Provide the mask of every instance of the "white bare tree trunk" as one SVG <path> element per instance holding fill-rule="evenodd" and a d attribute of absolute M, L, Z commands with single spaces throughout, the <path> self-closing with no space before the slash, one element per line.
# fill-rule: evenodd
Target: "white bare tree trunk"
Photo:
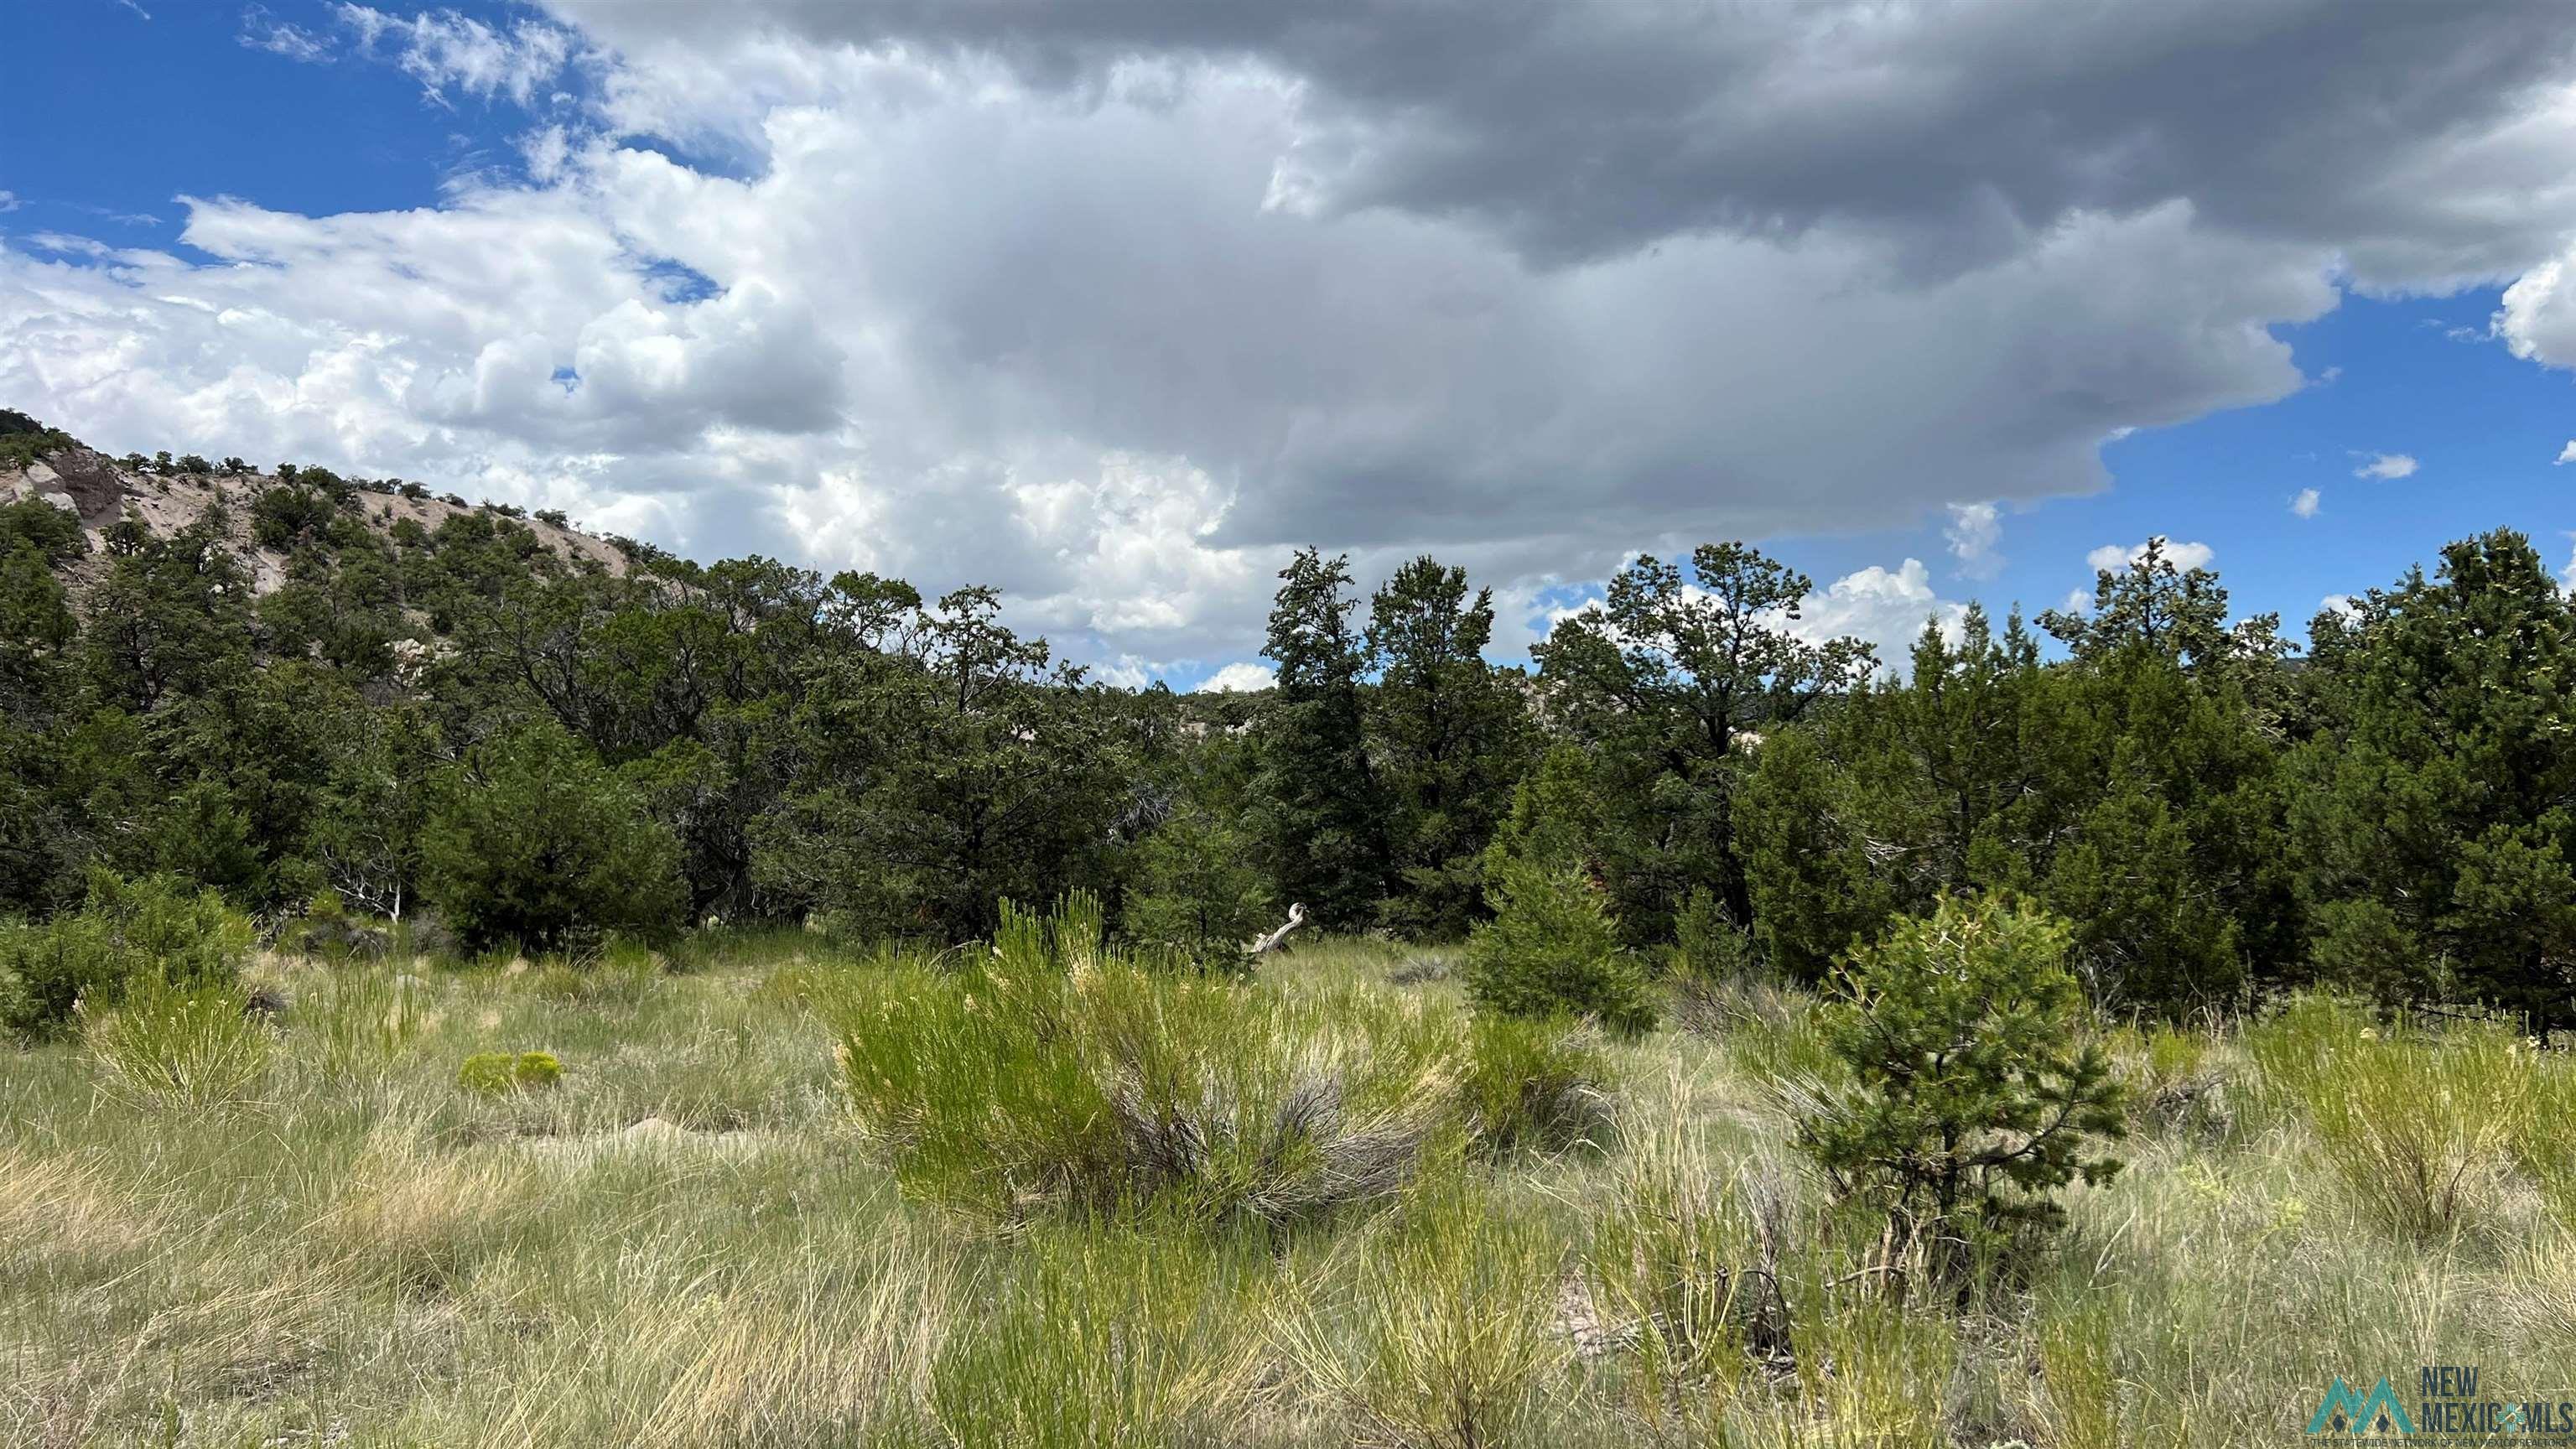
<path fill-rule="evenodd" d="M 1288 935 L 1304 922 L 1305 916 L 1302 904 L 1292 903 L 1286 923 L 1247 946 L 1246 955 L 1257 957 L 1267 953 L 1277 947 Z"/>

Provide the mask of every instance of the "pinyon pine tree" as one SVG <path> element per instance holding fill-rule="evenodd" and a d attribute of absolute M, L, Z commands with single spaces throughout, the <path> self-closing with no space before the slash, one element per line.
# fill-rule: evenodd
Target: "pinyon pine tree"
<path fill-rule="evenodd" d="M 2092 1185 L 2107 1181 L 2121 1165 L 2098 1147 L 2124 1135 L 2123 1094 L 2101 1045 L 2085 1040 L 2083 992 L 2066 965 L 2070 927 L 2035 907 L 1990 897 L 1944 897 L 1929 917 L 1899 919 L 1877 944 L 1852 953 L 1824 1022 L 1830 1047 L 1851 1072 L 1848 1085 L 1821 1090 L 1799 1126 L 1797 1142 L 1819 1163 L 1841 1194 L 1887 1215 L 1892 1269 L 1920 1259 L 1936 1279 L 1947 1280 L 2013 1228 L 2054 1226 L 2064 1215 L 2053 1193 L 2079 1178 Z"/>
<path fill-rule="evenodd" d="M 1259 727 L 1260 764 L 1252 784 L 1252 823 L 1284 901 L 1304 904 L 1323 927 L 1366 925 L 1385 889 L 1385 827 L 1381 797 L 1368 759 L 1360 694 L 1361 641 L 1350 627 L 1347 558 L 1301 549 L 1286 569 L 1271 612 L 1264 654 L 1278 666 L 1272 706 Z"/>

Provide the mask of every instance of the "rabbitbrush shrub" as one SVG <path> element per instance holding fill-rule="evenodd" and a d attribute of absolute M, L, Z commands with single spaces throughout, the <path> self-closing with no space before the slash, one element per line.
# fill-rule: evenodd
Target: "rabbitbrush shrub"
<path fill-rule="evenodd" d="M 1395 1194 L 1429 1155 L 1486 1137 L 1543 1136 L 1526 1098 L 1550 1115 L 1579 1072 L 1533 1048 L 1512 1062 L 1491 1051 L 1478 1069 L 1456 1011 L 1360 986 L 1320 992 L 1155 971 L 1102 949 L 1096 908 L 1078 899 L 1049 919 L 1006 905 L 994 948 L 945 974 L 917 962 L 860 974 L 816 1006 L 837 1035 L 836 1055 L 859 1123 L 885 1152 L 906 1191 L 1002 1220 L 1020 1220 L 1051 1209 L 1208 1222 L 1242 1218 L 1280 1223 Z M 1530 1092 L 1508 1075 L 1526 1065 L 1546 1069 L 1555 1085 Z M 1472 1108 L 1462 1083 L 1480 1081 Z"/>
<path fill-rule="evenodd" d="M 548 1088 L 557 1084 L 562 1076 L 561 1062 L 551 1052 L 531 1051 L 514 1055 L 504 1052 L 476 1053 L 466 1058 L 459 1067 L 458 1085 L 466 1090 L 483 1095 L 499 1095 L 510 1092 Z"/>

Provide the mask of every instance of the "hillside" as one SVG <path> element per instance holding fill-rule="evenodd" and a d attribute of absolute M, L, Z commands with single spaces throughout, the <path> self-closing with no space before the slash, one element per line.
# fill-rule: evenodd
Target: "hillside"
<path fill-rule="evenodd" d="M 263 494 L 291 483 L 274 472 L 162 467 L 136 459 L 121 460 L 73 443 L 0 467 L 0 503 L 39 499 L 78 516 L 90 543 L 89 555 L 68 568 L 76 589 L 103 572 L 108 529 L 130 516 L 155 538 L 171 538 L 221 512 L 224 538 L 251 577 L 255 595 L 269 594 L 286 582 L 289 549 L 263 546 L 254 533 L 255 506 Z M 525 526 L 544 547 L 569 564 L 594 563 L 616 574 L 627 568 L 626 554 L 607 539 L 500 505 L 476 505 L 409 485 L 336 480 L 340 507 L 385 536 L 405 519 L 433 532 L 450 519 L 480 512 L 501 512 Z"/>

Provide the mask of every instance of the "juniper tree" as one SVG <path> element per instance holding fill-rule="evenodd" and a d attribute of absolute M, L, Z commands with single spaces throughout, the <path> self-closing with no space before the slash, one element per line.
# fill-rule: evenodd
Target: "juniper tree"
<path fill-rule="evenodd" d="M 423 894 L 469 949 L 514 943 L 529 949 L 558 948 L 613 931 L 658 936 L 677 926 L 684 899 L 676 870 L 677 848 L 668 831 L 646 816 L 639 796 L 551 718 L 539 716 L 477 745 L 433 779 L 433 803 L 420 837 Z"/>
<path fill-rule="evenodd" d="M 2576 712 L 2576 611 L 2523 535 L 2503 529 L 2447 546 L 2433 578 L 2417 571 L 2356 601 L 2351 619 L 2322 615 L 2315 626 L 2331 728 L 2292 755 L 2289 830 L 2300 896 L 2316 921 L 2312 959 L 2320 972 L 2399 1001 L 2479 1000 L 2522 1013 L 2542 1030 L 2576 1027 L 2576 752 L 2569 735 Z"/>
<path fill-rule="evenodd" d="M 1131 939 L 1170 950 L 1205 970 L 1233 970 L 1242 965 L 1245 945 L 1277 922 L 1266 879 L 1252 862 L 1248 839 L 1228 821 L 1198 806 L 1185 804 L 1139 845 L 1122 915 L 1122 929 Z"/>
<path fill-rule="evenodd" d="M 2100 572 L 2091 614 L 2048 613 L 2041 619 L 2074 653 L 2070 665 L 2042 676 L 2031 697 L 2035 725 L 2023 733 L 2044 807 L 2028 822 L 2034 887 L 2051 908 L 2076 922 L 2072 960 L 2100 997 L 2124 1006 L 2170 1014 L 2242 1004 L 2247 991 L 2277 983 L 2282 963 L 2295 959 L 2300 921 L 2282 851 L 2278 732 L 2259 700 L 2277 697 L 2281 645 L 2274 615 L 2226 625 L 2227 593 L 2206 568 L 2179 569 L 2155 540 L 2123 570 Z"/>

